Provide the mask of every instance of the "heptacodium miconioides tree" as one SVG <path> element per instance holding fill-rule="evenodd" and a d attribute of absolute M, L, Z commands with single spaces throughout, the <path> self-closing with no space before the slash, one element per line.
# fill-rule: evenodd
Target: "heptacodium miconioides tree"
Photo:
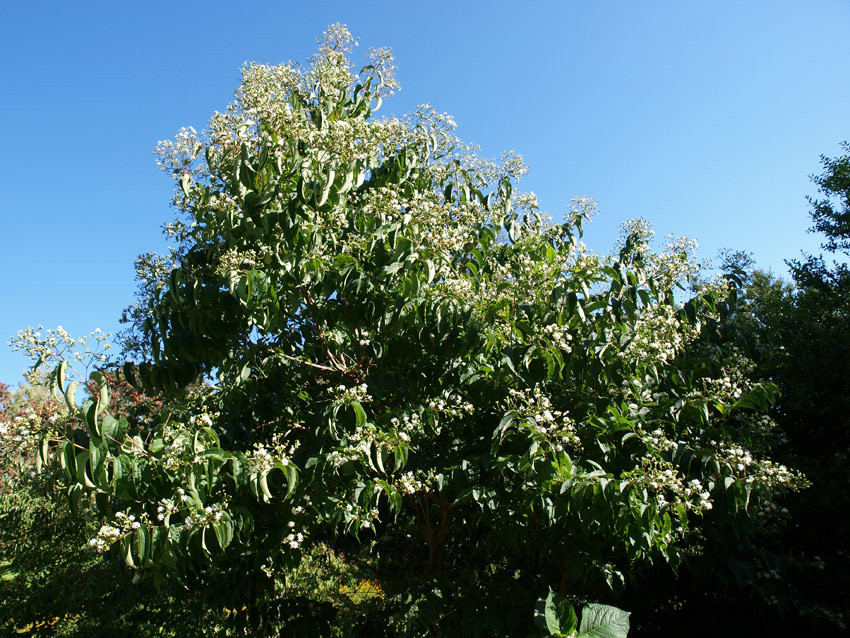
<path fill-rule="evenodd" d="M 630 229 L 615 259 L 592 255 L 579 239 L 592 205 L 578 200 L 563 225 L 546 220 L 533 197 L 513 190 L 523 165 L 512 155 L 498 163 L 482 161 L 453 135 L 453 120 L 424 106 L 405 119 L 373 117 L 383 98 L 395 89 L 391 56 L 382 50 L 357 74 L 347 57 L 353 40 L 344 27 L 334 26 L 309 67 L 247 65 L 234 102 L 199 135 L 189 128 L 159 147 L 162 167 L 178 182 L 174 204 L 181 216 L 169 227 L 178 244 L 169 265 L 143 283 L 146 294 L 132 315 L 149 360 L 125 368 L 130 379 L 150 390 L 176 390 L 203 375 L 218 382 L 166 419 L 141 424 L 108 416 L 108 390 L 79 408 L 62 364 L 54 377 L 72 409 L 87 423 L 88 442 L 65 440 L 55 448 L 79 498 L 97 495 L 105 519 L 95 546 L 118 544 L 128 563 L 197 582 L 219 575 L 239 584 L 230 590 L 248 600 L 274 597 L 273 577 L 296 565 L 311 542 L 332 539 L 368 547 L 394 594 L 386 615 L 405 607 L 420 624 L 448 633 L 474 622 L 499 635 L 513 635 L 532 620 L 533 604 L 550 589 L 572 594 L 596 583 L 622 584 L 654 561 L 676 562 L 700 543 L 713 521 L 757 522 L 776 493 L 800 483 L 800 477 L 767 459 L 771 423 L 762 415 L 774 389 L 747 381 L 746 363 L 726 341 L 724 328 L 735 288 L 720 281 L 685 292 L 697 273 L 686 241 L 653 253 L 640 223 Z"/>

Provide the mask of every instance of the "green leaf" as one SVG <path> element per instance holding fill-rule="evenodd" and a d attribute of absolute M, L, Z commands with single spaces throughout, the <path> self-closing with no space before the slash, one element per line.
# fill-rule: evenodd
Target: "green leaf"
<path fill-rule="evenodd" d="M 98 443 L 96 440 L 92 439 L 89 444 L 90 463 L 92 470 L 92 476 L 96 477 L 107 458 L 108 454 L 108 451 L 106 446 L 102 440 Z"/>
<path fill-rule="evenodd" d="M 89 400 L 85 402 L 82 408 L 88 430 L 91 436 L 99 439 L 103 436 L 100 427 L 97 411 L 97 402 Z"/>
<path fill-rule="evenodd" d="M 272 499 L 272 495 L 269 489 L 268 484 L 268 472 L 262 472 L 258 478 L 258 487 L 264 501 L 269 503 Z"/>
<path fill-rule="evenodd" d="M 135 535 L 136 549 L 140 563 L 144 563 L 147 559 L 148 555 L 148 551 L 150 547 L 148 530 L 142 526 L 135 530 L 134 535 Z"/>
<path fill-rule="evenodd" d="M 96 422 L 100 415 L 105 411 L 109 404 L 109 398 L 110 400 L 106 379 L 103 373 L 99 371 L 94 371 L 90 376 L 91 380 L 95 382 L 98 390 L 96 398 L 96 404 L 94 415 Z"/>
<path fill-rule="evenodd" d="M 408 447 L 403 444 L 398 444 L 393 448 L 394 462 L 394 471 L 398 471 L 404 467 L 407 461 L 408 455 Z"/>
<path fill-rule="evenodd" d="M 76 381 L 71 381 L 66 389 L 64 394 L 67 406 L 69 410 L 73 413 L 77 411 L 76 398 L 76 391 L 80 384 Z"/>
<path fill-rule="evenodd" d="M 139 381 L 135 373 L 135 364 L 131 362 L 126 362 L 122 368 L 125 379 L 134 389 L 139 390 L 141 389 L 139 383 Z"/>
<path fill-rule="evenodd" d="M 59 364 L 56 369 L 55 377 L 55 381 L 58 391 L 60 394 L 64 392 L 66 381 L 67 361 L 63 360 Z"/>
<path fill-rule="evenodd" d="M 545 609 L 545 618 L 547 626 L 552 633 L 569 634 L 575 630 L 577 622 L 577 618 L 573 606 L 557 593 L 553 591 L 549 595 L 546 600 Z"/>
<path fill-rule="evenodd" d="M 365 425 L 367 421 L 366 414 L 361 404 L 356 401 L 352 401 L 350 405 L 351 405 L 355 412 L 356 426 L 361 427 Z"/>
<path fill-rule="evenodd" d="M 555 375 L 556 367 L 556 363 L 554 358 L 550 352 L 543 350 L 542 353 L 546 361 L 547 365 L 547 378 L 550 379 Z"/>
<path fill-rule="evenodd" d="M 65 472 L 69 479 L 73 479 L 76 475 L 76 460 L 74 444 L 71 440 L 65 440 L 60 443 L 59 450 L 59 457 L 60 465 Z"/>
<path fill-rule="evenodd" d="M 630 613 L 611 606 L 594 603 L 585 606 L 582 611 L 582 615 L 578 638 L 626 638 L 629 630 L 629 619 Z"/>
<path fill-rule="evenodd" d="M 88 471 L 87 471 L 90 453 L 87 449 L 77 454 L 75 462 L 78 482 L 89 489 L 96 489 L 96 485 L 94 484 Z"/>
<path fill-rule="evenodd" d="M 39 452 L 36 458 L 36 471 L 40 473 L 43 465 L 47 465 L 49 461 L 50 443 L 50 439 L 45 436 L 40 438 L 39 445 Z"/>
<path fill-rule="evenodd" d="M 83 487 L 76 483 L 68 487 L 68 496 L 70 508 L 73 515 L 80 516 L 80 505 L 84 491 Z"/>
<path fill-rule="evenodd" d="M 103 436 L 110 442 L 114 442 L 121 443 L 128 430 L 128 423 L 125 418 L 117 419 L 108 414 L 104 416 L 101 425 Z"/>
<path fill-rule="evenodd" d="M 395 262 L 384 268 L 387 275 L 390 276 L 396 273 L 403 266 L 403 262 Z"/>
<path fill-rule="evenodd" d="M 507 430 L 514 420 L 517 414 L 513 409 L 504 414 L 493 434 L 493 438 L 503 439 Z"/>
<path fill-rule="evenodd" d="M 249 476 L 245 467 L 245 458 L 243 454 L 239 454 L 234 456 L 230 459 L 233 478 L 236 489 L 238 490 L 246 486 L 249 481 Z"/>
<path fill-rule="evenodd" d="M 539 626 L 545 628 L 551 636 L 566 636 L 571 634 L 575 631 L 577 624 L 577 617 L 571 604 L 563 596 L 551 590 L 546 598 L 539 598 L 535 607 L 535 623 Z"/>
<path fill-rule="evenodd" d="M 221 549 L 225 549 L 232 541 L 234 535 L 232 522 L 228 520 L 224 520 L 219 522 L 213 522 L 212 527 L 215 533 L 218 542 Z"/>
<path fill-rule="evenodd" d="M 162 556 L 167 544 L 168 538 L 168 530 L 163 527 L 155 527 L 150 530 L 151 536 L 150 549 L 151 559 L 154 561 L 158 561 Z"/>
<path fill-rule="evenodd" d="M 130 536 L 126 536 L 119 541 L 120 551 L 121 549 L 121 554 L 126 564 L 131 567 L 136 567 L 133 557 L 131 537 Z"/>
<path fill-rule="evenodd" d="M 285 463 L 278 461 L 274 464 L 286 476 L 287 486 L 286 498 L 288 498 L 296 488 L 298 481 L 298 473 L 297 469 L 293 463 L 289 462 Z"/>

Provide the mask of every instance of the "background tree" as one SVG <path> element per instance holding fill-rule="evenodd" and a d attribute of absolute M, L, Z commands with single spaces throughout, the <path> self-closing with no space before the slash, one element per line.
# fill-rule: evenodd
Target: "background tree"
<path fill-rule="evenodd" d="M 792 497 L 785 504 L 794 523 L 786 528 L 783 552 L 794 559 L 782 577 L 796 588 L 786 600 L 807 615 L 833 621 L 832 626 L 844 627 L 850 615 L 846 537 L 850 532 L 848 466 L 850 439 L 850 276 L 846 262 L 827 263 L 823 256 L 806 255 L 802 260 L 788 261 L 794 284 L 786 283 L 772 274 L 756 271 L 748 281 L 735 323 L 739 338 L 748 345 L 756 363 L 755 376 L 772 380 L 781 389 L 781 397 L 772 412 L 786 439 L 780 458 L 803 470 L 814 486 Z M 835 158 L 821 157 L 823 173 L 812 177 L 822 198 L 808 198 L 814 223 L 812 230 L 826 235 L 822 249 L 847 256 L 850 246 L 850 154 Z M 850 150 L 845 141 L 841 149 Z"/>
<path fill-rule="evenodd" d="M 846 254 L 850 253 L 850 144 L 845 141 L 840 145 L 847 154 L 834 158 L 820 156 L 823 172 L 820 176 L 812 176 L 812 180 L 818 187 L 819 193 L 825 197 L 821 199 L 807 197 L 811 207 L 810 215 L 814 223 L 812 231 L 822 233 L 826 238 L 823 248 L 830 252 L 840 251 Z"/>

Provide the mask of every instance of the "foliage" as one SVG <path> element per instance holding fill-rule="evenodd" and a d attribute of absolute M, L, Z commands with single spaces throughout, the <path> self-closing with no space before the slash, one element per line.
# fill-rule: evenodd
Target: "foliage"
<path fill-rule="evenodd" d="M 132 633 L 143 636 L 191 636 L 222 635 L 239 623 L 237 617 L 245 611 L 205 607 L 203 599 L 185 591 L 154 582 L 150 570 L 129 573 L 120 555 L 80 551 L 97 532 L 98 526 L 88 510 L 75 517 L 69 509 L 64 482 L 55 480 L 54 473 L 62 473 L 56 462 L 36 472 L 36 450 L 16 439 L 23 422 L 38 423 L 64 414 L 62 404 L 51 400 L 37 388 L 25 383 L 13 391 L 0 383 L 0 526 L 0 597 L 3 601 L 0 628 L 4 633 L 39 636 L 109 636 Z M 327 614 L 322 623 L 329 636 L 380 635 L 370 618 L 386 597 L 367 561 L 355 566 L 324 545 L 314 547 L 288 578 L 285 600 L 292 601 L 295 621 L 301 607 L 320 606 Z M 108 371 L 113 412 L 138 419 L 160 415 L 171 407 L 159 397 L 151 397 L 137 392 L 116 375 Z"/>
<path fill-rule="evenodd" d="M 74 517 L 68 507 L 66 487 L 58 477 L 62 472 L 55 461 L 39 468 L 35 446 L 24 445 L 29 427 L 44 422 L 56 422 L 66 414 L 62 404 L 51 400 L 36 388 L 25 383 L 11 392 L 4 384 L 0 390 L 0 601 L 0 633 L 39 636 L 115 636 L 131 632 L 144 636 L 169 636 L 202 635 L 201 627 L 215 625 L 215 615 L 204 611 L 193 598 L 166 588 L 157 593 L 149 573 L 130 574 L 120 557 L 81 551 L 98 528 L 89 511 Z M 119 397 L 115 408 L 139 413 L 144 401 L 127 401 Z"/>
<path fill-rule="evenodd" d="M 233 105 L 212 117 L 206 134 L 187 129 L 160 146 L 161 164 L 178 182 L 174 205 L 183 216 L 168 227 L 178 243 L 168 275 L 145 270 L 143 310 L 131 313 L 146 362 L 124 366 L 127 377 L 140 389 L 175 393 L 174 409 L 151 420 L 111 414 L 108 378 L 99 370 L 90 375 L 95 395 L 79 406 L 70 367 L 63 361 L 53 371 L 53 388 L 65 398 L 69 418 L 36 426 L 42 460 L 57 459 L 66 475 L 73 507 L 97 507 L 102 524 L 90 544 L 101 551 L 114 546 L 130 566 L 196 589 L 211 588 L 258 633 L 292 629 L 293 612 L 316 628 L 331 605 L 293 604 L 286 594 L 309 547 L 325 541 L 370 561 L 386 598 L 372 616 L 388 631 L 418 635 L 520 635 L 533 628 L 533 609 L 541 591 L 585 592 L 622 588 L 655 563 L 676 567 L 699 549 L 718 527 L 735 528 L 744 540 L 761 529 L 777 495 L 802 484 L 802 477 L 769 459 L 771 421 L 765 415 L 776 388 L 747 377 L 749 363 L 727 338 L 737 290 L 729 281 L 699 282 L 687 239 L 653 252 L 645 223 L 632 224 L 615 259 L 589 254 L 580 239 L 591 203 L 577 200 L 564 225 L 549 222 L 532 196 L 513 191 L 523 166 L 512 155 L 497 163 L 482 160 L 452 134 L 452 119 L 423 106 L 405 119 L 371 117 L 395 85 L 388 51 L 373 51 L 371 64 L 354 74 L 347 56 L 352 40 L 343 26 L 330 29 L 310 67 L 248 65 Z M 200 377 L 217 377 L 218 385 L 190 395 L 182 389 Z M 681 304 L 675 295 L 691 283 L 697 292 Z"/>
<path fill-rule="evenodd" d="M 547 597 L 538 599 L 535 617 L 536 624 L 542 628 L 547 636 L 560 636 L 566 638 L 626 638 L 629 630 L 629 613 L 608 605 L 594 604 L 587 605 L 582 609 L 580 626 L 573 607 L 567 600 L 556 592 L 550 591 Z"/>
<path fill-rule="evenodd" d="M 850 144 L 845 141 L 840 145 L 846 154 L 835 158 L 821 157 L 823 172 L 820 176 L 812 176 L 812 180 L 818 187 L 819 192 L 824 196 L 822 199 L 808 198 L 811 208 L 810 215 L 814 223 L 813 231 L 821 233 L 827 237 L 823 247 L 830 252 L 839 251 L 850 254 Z"/>
<path fill-rule="evenodd" d="M 352 559 L 321 543 L 313 546 L 304 556 L 298 567 L 280 576 L 286 580 L 285 592 L 281 598 L 291 615 L 283 622 L 289 631 L 300 622 L 303 626 L 303 632 L 309 634 L 321 626 L 323 636 L 378 636 L 385 635 L 387 619 L 391 611 L 398 611 L 389 608 L 386 593 L 377 578 L 374 559 L 365 554 L 359 559 Z M 312 609 L 313 615 L 312 619 L 304 612 Z"/>

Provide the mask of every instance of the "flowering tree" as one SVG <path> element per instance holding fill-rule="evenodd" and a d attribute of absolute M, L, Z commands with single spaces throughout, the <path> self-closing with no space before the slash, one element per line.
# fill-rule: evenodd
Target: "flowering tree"
<path fill-rule="evenodd" d="M 711 521 L 757 521 L 776 495 L 801 479 L 768 459 L 771 423 L 763 414 L 775 390 L 747 380 L 745 360 L 728 343 L 724 331 L 735 290 L 723 281 L 702 285 L 682 304 L 673 293 L 696 281 L 697 270 L 685 240 L 653 253 L 645 225 L 630 227 L 615 259 L 589 254 L 581 240 L 582 224 L 592 212 L 592 202 L 577 200 L 563 225 L 546 220 L 533 195 L 517 194 L 512 185 L 524 168 L 515 156 L 487 163 L 452 135 L 452 119 L 423 106 L 405 119 L 372 117 L 396 85 L 388 51 L 372 51 L 371 64 L 355 74 L 348 57 L 352 39 L 343 26 L 330 29 L 310 67 L 246 65 L 235 101 L 200 134 L 188 128 L 159 146 L 161 166 L 176 180 L 173 265 L 142 282 L 145 298 L 132 316 L 149 361 L 125 366 L 126 376 L 141 388 L 175 392 L 200 376 L 217 377 L 218 384 L 150 425 L 110 416 L 106 378 L 94 372 L 99 393 L 80 408 L 63 362 L 55 370 L 54 383 L 89 433 L 84 445 L 44 429 L 45 452 L 58 455 L 79 498 L 98 498 L 105 521 L 93 545 L 104 549 L 116 543 L 129 565 L 175 576 L 190 584 L 226 579 L 229 594 L 252 603 L 281 598 L 280 581 L 315 540 L 365 548 L 378 562 L 387 594 L 384 626 L 410 623 L 444 633 L 465 631 L 515 635 L 532 622 L 535 601 L 552 589 L 562 594 L 586 592 L 597 583 L 622 586 L 655 561 L 676 564 L 709 533 Z M 310 608 L 292 608 L 281 618 L 310 617 Z"/>

